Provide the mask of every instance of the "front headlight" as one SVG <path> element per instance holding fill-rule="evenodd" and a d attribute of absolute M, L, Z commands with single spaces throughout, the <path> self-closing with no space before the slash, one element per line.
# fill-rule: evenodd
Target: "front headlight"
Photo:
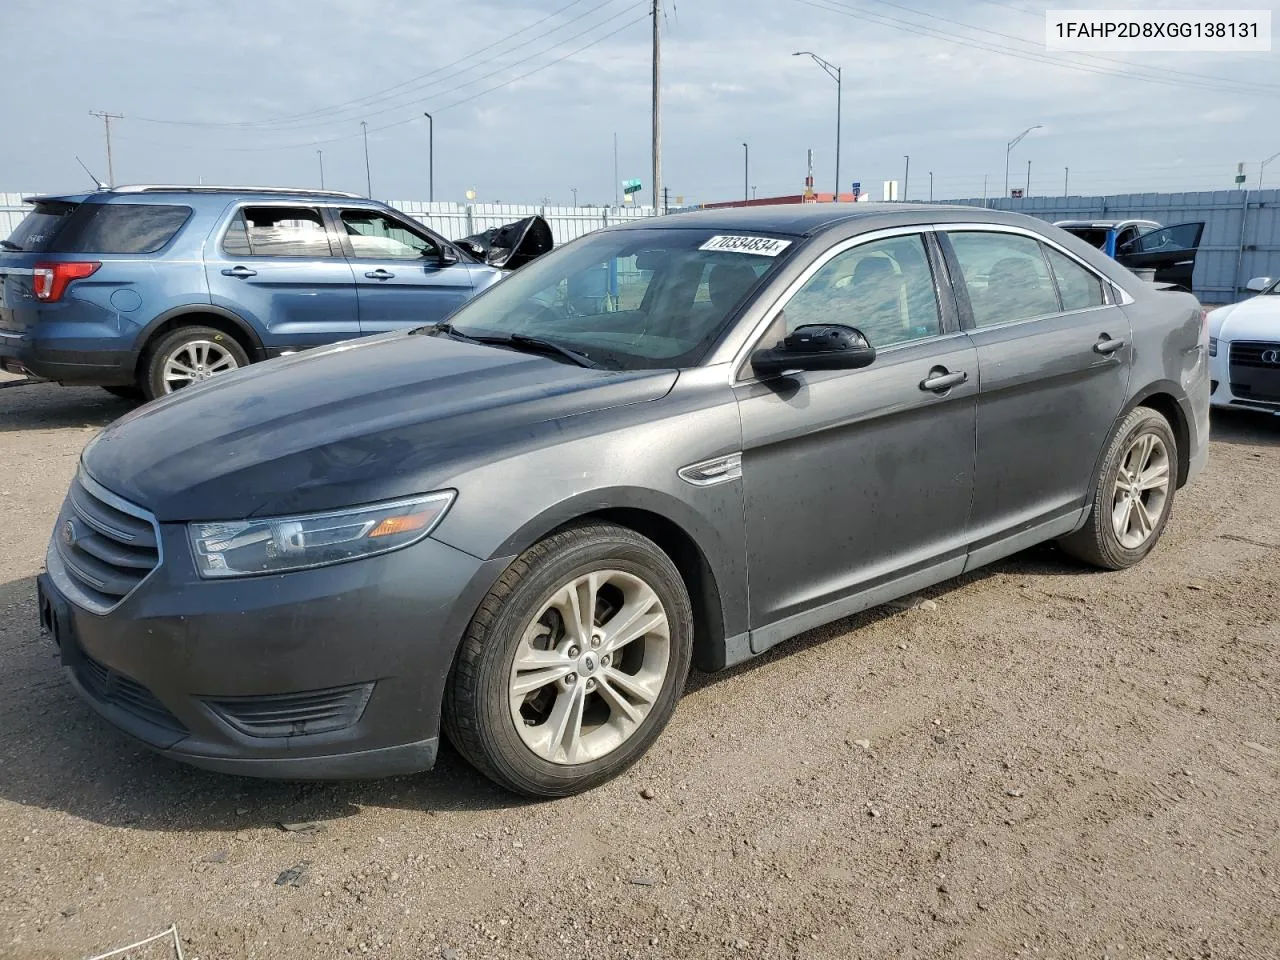
<path fill-rule="evenodd" d="M 1218 352 L 1218 338 L 1214 337 L 1210 337 L 1208 340 L 1208 348 L 1209 356 L 1216 357 Z"/>
<path fill-rule="evenodd" d="M 426 537 L 446 513 L 456 494 L 451 490 L 403 500 L 319 514 L 255 520 L 190 523 L 187 528 L 199 574 L 207 578 L 235 577 L 289 571 L 331 564 L 383 553 L 410 545 Z"/>

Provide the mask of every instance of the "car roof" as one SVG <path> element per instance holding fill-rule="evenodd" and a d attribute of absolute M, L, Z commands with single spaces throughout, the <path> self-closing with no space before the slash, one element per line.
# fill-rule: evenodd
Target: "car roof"
<path fill-rule="evenodd" d="M 1054 225 L 1062 228 L 1073 227 L 1078 227 L 1102 229 L 1112 229 L 1131 224 L 1160 226 L 1158 222 L 1145 219 L 1132 218 L 1128 219 L 1108 220 L 1068 220 L 1056 221 Z"/>
<path fill-rule="evenodd" d="M 1044 221 L 1021 214 L 969 206 L 892 202 L 849 202 L 760 205 L 699 210 L 669 215 L 658 219 L 635 220 L 609 229 L 643 229 L 658 226 L 665 229 L 749 230 L 808 237 L 842 224 L 857 223 L 866 231 L 900 225 L 945 222 L 972 222 L 1045 227 Z"/>
<path fill-rule="evenodd" d="M 153 202 L 172 203 L 179 198 L 188 205 L 194 196 L 209 196 L 221 199 L 242 197 L 270 201 L 296 202 L 301 199 L 324 200 L 336 200 L 382 206 L 380 202 L 352 193 L 301 188 L 258 186 L 216 186 L 164 184 L 119 186 L 90 193 L 25 197 L 24 202 L 31 203 L 51 201 L 109 203 L 117 202 L 124 203 Z"/>

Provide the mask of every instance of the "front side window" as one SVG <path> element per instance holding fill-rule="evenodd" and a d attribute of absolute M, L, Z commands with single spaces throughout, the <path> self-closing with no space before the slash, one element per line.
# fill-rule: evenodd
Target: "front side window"
<path fill-rule="evenodd" d="M 942 325 L 932 272 L 921 235 L 910 235 L 869 242 L 840 253 L 822 266 L 786 304 L 783 310 L 787 334 L 805 324 L 842 324 L 858 328 L 875 348 L 941 335 Z"/>
<path fill-rule="evenodd" d="M 265 256 L 315 258 L 333 256 L 321 212 L 313 208 L 284 206 L 247 206 L 240 210 L 230 224 L 222 242 L 223 251 L 233 256 Z"/>
<path fill-rule="evenodd" d="M 341 222 L 352 248 L 354 257 L 358 259 L 405 260 L 438 259 L 439 247 L 428 237 L 410 229 L 401 222 L 376 211 L 362 210 L 344 210 L 341 214 Z"/>
<path fill-rule="evenodd" d="M 1058 313 L 1060 309 L 1052 278 L 1039 242 L 1031 237 L 1016 234 L 974 231 L 970 232 L 953 232 L 948 235 L 956 255 L 972 308 L 975 324 L 984 327 Z"/>
<path fill-rule="evenodd" d="M 744 237 L 720 235 L 709 230 L 650 228 L 595 232 L 555 250 L 512 273 L 451 315 L 451 325 L 459 334 L 481 336 L 526 335 L 548 340 L 584 354 L 604 367 L 616 369 L 680 368 L 696 365 L 725 330 L 737 310 L 791 252 L 796 241 L 762 235 Z"/>

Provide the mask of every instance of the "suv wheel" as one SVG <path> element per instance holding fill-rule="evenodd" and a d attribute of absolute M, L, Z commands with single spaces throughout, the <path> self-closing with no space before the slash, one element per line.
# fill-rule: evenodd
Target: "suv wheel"
<path fill-rule="evenodd" d="M 1152 550 L 1162 534 L 1171 512 L 1176 487 L 1177 453 L 1176 441 L 1168 421 L 1157 411 L 1139 406 L 1124 418 L 1112 439 L 1101 469 L 1089 519 L 1084 528 L 1058 541 L 1065 551 L 1080 560 L 1105 569 L 1118 570 L 1134 565 Z"/>
<path fill-rule="evenodd" d="M 248 365 L 249 359 L 244 349 L 231 337 L 222 331 L 207 326 L 186 326 L 173 331 L 160 338 L 149 352 L 142 386 L 148 400 L 158 397 Z"/>
<path fill-rule="evenodd" d="M 463 638 L 443 704 L 445 729 L 453 745 L 479 770 L 506 788 L 534 797 L 559 797 L 589 789 L 621 773 L 645 752 L 666 725 L 685 684 L 692 652 L 692 611 L 685 586 L 674 564 L 653 542 L 628 529 L 603 523 L 568 528 L 534 545 L 513 563 L 482 603 Z"/>

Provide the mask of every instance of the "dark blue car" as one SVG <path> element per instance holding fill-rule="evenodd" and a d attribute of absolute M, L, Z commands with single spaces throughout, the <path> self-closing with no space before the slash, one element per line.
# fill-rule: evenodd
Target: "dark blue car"
<path fill-rule="evenodd" d="M 453 243 L 386 205 L 352 194 L 292 189 L 132 186 L 85 194 L 33 198 L 34 209 L 0 247 L 0 368 L 66 384 L 98 385 L 120 395 L 140 395 L 150 399 L 256 361 L 354 337 L 438 321 L 510 269 L 551 247 L 546 221 L 516 225 L 519 229 Z"/>

